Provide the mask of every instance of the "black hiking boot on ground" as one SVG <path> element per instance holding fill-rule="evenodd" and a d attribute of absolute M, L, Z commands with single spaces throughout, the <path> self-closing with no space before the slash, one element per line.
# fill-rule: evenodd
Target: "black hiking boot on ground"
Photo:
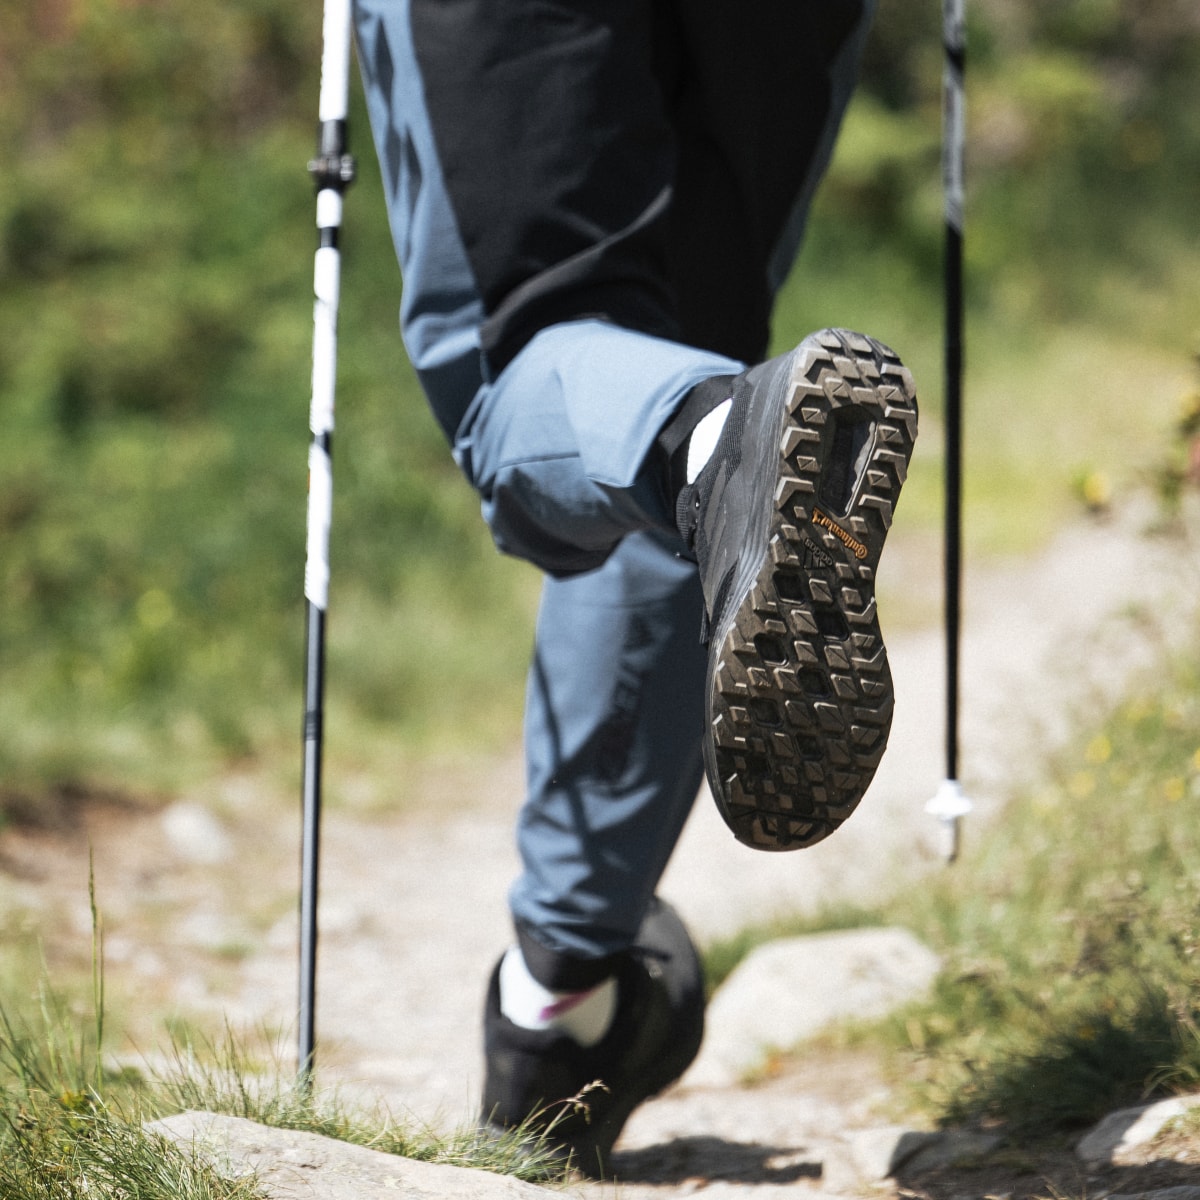
<path fill-rule="evenodd" d="M 917 403 L 911 376 L 891 350 L 868 336 L 828 329 L 806 338 L 795 350 L 737 376 L 728 385 L 733 404 L 713 456 L 695 481 L 679 493 L 677 522 L 700 567 L 709 639 L 705 753 L 708 781 L 722 815 L 740 842 L 757 848 L 780 851 L 813 845 L 833 832 L 854 810 L 870 782 L 886 747 L 894 701 L 891 677 L 876 614 L 875 572 L 917 434 Z"/>
<path fill-rule="evenodd" d="M 617 971 L 618 997 L 616 1014 L 609 1030 L 597 1045 L 586 1049 L 562 1032 L 528 1030 L 512 1024 L 500 1012 L 499 969 L 493 972 L 487 996 L 484 1023 L 486 1070 L 482 1106 L 484 1128 L 499 1132 L 526 1123 L 532 1139 L 542 1136 L 563 1162 L 588 1177 L 607 1176 L 609 1153 L 632 1109 L 678 1079 L 697 1055 L 703 1035 L 704 1000 L 702 972 L 697 953 L 679 917 L 669 905 L 655 899 L 630 952 L 622 957 Z"/>

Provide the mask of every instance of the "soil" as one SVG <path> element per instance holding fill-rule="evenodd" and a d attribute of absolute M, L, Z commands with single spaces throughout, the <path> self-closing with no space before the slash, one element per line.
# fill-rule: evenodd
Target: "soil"
<path fill-rule="evenodd" d="M 103 925 L 107 1002 L 137 1055 L 152 1059 L 181 1019 L 199 1028 L 267 1031 L 288 1070 L 294 1055 L 297 972 L 298 802 L 248 769 L 165 804 L 112 795 L 63 794 L 31 807 L 0 832 L 0 912 L 41 941 L 49 969 L 91 958 L 90 854 Z M 511 819 L 521 791 L 521 765 L 516 751 L 497 760 L 463 764 L 427 799 L 406 797 L 404 813 L 336 807 L 326 811 L 322 835 L 318 1066 L 320 1082 L 428 1125 L 459 1126 L 473 1119 L 481 1072 L 477 1031 L 484 980 L 509 935 L 504 895 L 516 868 Z M 899 1121 L 896 1094 L 878 1062 L 860 1054 L 815 1050 L 779 1062 L 770 1077 L 732 1089 L 677 1088 L 633 1114 L 616 1156 L 622 1185 L 587 1185 L 582 1192 L 638 1200 L 699 1192 L 714 1200 L 753 1191 L 963 1198 L 1135 1193 L 1180 1183 L 1200 1184 L 1200 1151 L 1185 1140 L 1170 1151 L 1180 1159 L 1088 1174 L 1066 1145 L 1006 1145 L 979 1160 L 871 1182 L 854 1166 L 861 1138 Z M 1067 735 L 1073 711 L 1103 699 L 1151 662 L 1162 639 L 1199 593 L 1177 546 L 1143 536 L 1141 520 L 1126 518 L 1069 529 L 1038 558 L 974 573 L 967 579 L 961 726 L 965 783 L 978 804 L 964 835 L 980 838 L 1018 776 Z M 904 629 L 888 638 L 898 700 L 891 745 L 864 807 L 833 840 L 795 855 L 762 855 L 736 845 L 703 794 L 660 888 L 704 943 L 767 917 L 839 900 L 876 901 L 939 870 L 937 825 L 923 811 L 943 777 L 942 636 L 932 626 Z M 896 578 L 912 577 L 918 598 L 932 572 L 915 543 L 894 555 Z"/>

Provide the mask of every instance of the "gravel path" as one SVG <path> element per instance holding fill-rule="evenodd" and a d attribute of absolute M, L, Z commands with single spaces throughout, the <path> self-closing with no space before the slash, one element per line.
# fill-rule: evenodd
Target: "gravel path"
<path fill-rule="evenodd" d="M 452 816 L 380 823 L 341 818 L 327 822 L 323 865 L 320 1026 L 326 1059 L 341 1079 L 361 1081 L 425 1120 L 459 1120 L 473 1113 L 479 1081 L 477 1025 L 483 981 L 508 933 L 503 897 L 516 868 L 508 798 L 520 795 L 520 766 L 516 759 L 497 764 L 486 797 Z M 1134 521 L 1076 527 L 1015 572 L 1002 565 L 967 580 L 963 650 L 962 740 L 964 776 L 979 805 L 964 834 L 979 838 L 1017 767 L 1036 759 L 1064 735 L 1069 713 L 1099 703 L 1102 695 L 1149 659 L 1157 626 L 1146 613 L 1175 610 L 1193 594 L 1169 544 L 1145 541 Z M 922 811 L 943 777 L 943 652 L 939 632 L 902 634 L 889 642 L 898 700 L 891 745 L 862 809 L 833 839 L 790 856 L 756 853 L 733 842 L 706 795 L 702 795 L 660 890 L 684 915 L 699 941 L 711 940 L 778 912 L 811 910 L 829 901 L 877 899 L 939 866 L 937 824 Z M 246 1015 L 288 1012 L 293 981 L 287 962 L 293 946 L 290 916 L 269 940 L 279 949 L 246 960 L 236 1007 Z M 682 1123 L 698 1136 L 721 1122 L 745 1128 L 746 1120 L 722 1099 L 708 1118 L 699 1097 Z M 655 1109 L 669 1112 L 678 1099 L 648 1106 L 630 1125 L 628 1141 L 635 1145 Z"/>
<path fill-rule="evenodd" d="M 480 1079 L 478 1020 L 484 979 L 509 934 L 503 897 L 516 868 L 510 825 L 522 775 L 515 755 L 459 782 L 461 799 L 450 813 L 369 819 L 335 812 L 323 829 L 318 1056 L 323 1079 L 384 1100 L 392 1110 L 437 1125 L 459 1125 L 474 1114 Z M 45 908 L 45 882 L 86 879 L 85 831 L 95 846 L 97 883 L 107 925 L 108 974 L 114 995 L 143 988 L 162 1002 L 226 1014 L 233 1026 L 287 1026 L 295 1007 L 297 830 L 293 813 L 262 813 L 252 788 L 232 778 L 220 793 L 179 802 L 159 817 L 138 819 L 136 836 L 121 812 L 95 814 L 70 844 L 30 832 L 6 832 L 0 857 L 30 906 Z M 1138 517 L 1070 529 L 1034 560 L 974 573 L 967 580 L 963 648 L 962 759 L 967 786 L 979 803 L 965 836 L 980 838 L 1006 787 L 1065 733 L 1065 716 L 1092 705 L 1146 661 L 1165 627 L 1159 614 L 1180 612 L 1197 594 L 1176 547 L 1142 537 Z M 888 636 L 898 704 L 889 750 L 861 810 L 834 838 L 791 856 L 756 853 L 735 844 L 706 795 L 702 795 L 660 890 L 674 902 L 702 943 L 779 912 L 811 910 L 832 900 L 875 900 L 937 868 L 936 825 L 922 810 L 943 777 L 943 656 L 937 630 Z M 628 1200 L 692 1190 L 698 1177 L 710 1181 L 706 1196 L 793 1183 L 838 1190 L 828 1147 L 851 1130 L 879 1122 L 880 1084 L 870 1064 L 845 1064 L 837 1080 L 824 1077 L 818 1065 L 760 1088 L 717 1091 L 680 1089 L 636 1112 L 625 1135 Z M 937 577 L 941 567 L 908 560 L 900 546 L 895 571 Z M 70 918 L 81 932 L 88 921 L 85 893 L 73 902 Z M 674 1159 L 647 1149 L 672 1139 Z M 940 620 L 940 598 L 934 595 L 930 623 Z"/>

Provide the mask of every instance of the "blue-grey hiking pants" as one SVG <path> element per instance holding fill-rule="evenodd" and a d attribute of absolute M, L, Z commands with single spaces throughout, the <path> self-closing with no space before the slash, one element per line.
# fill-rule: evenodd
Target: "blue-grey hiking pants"
<path fill-rule="evenodd" d="M 354 0 L 357 46 L 402 279 L 401 328 L 411 360 L 463 472 L 479 493 L 496 544 L 547 572 L 526 701 L 528 792 L 517 827 L 523 870 L 509 896 L 515 924 L 533 973 L 552 986 L 582 985 L 607 971 L 607 958 L 630 945 L 700 785 L 704 651 L 699 643 L 701 600 L 695 566 L 681 557 L 656 436 L 695 384 L 764 357 L 773 297 L 795 258 L 809 207 L 851 90 L 869 17 L 870 0 Z"/>

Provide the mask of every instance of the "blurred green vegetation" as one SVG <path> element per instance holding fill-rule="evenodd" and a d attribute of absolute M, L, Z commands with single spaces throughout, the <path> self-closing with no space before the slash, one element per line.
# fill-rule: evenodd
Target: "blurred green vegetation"
<path fill-rule="evenodd" d="M 69 783 L 153 791 L 184 786 L 234 760 L 298 762 L 303 624 L 302 584 L 314 205 L 304 166 L 312 148 L 319 66 L 320 7 L 256 0 L 191 7 L 178 0 L 0 0 L 0 138 L 11 164 L 0 198 L 0 401 L 6 452 L 0 459 L 0 788 L 7 797 Z M 1112 462 L 1133 473 L 1152 457 L 1198 340 L 1196 206 L 1200 164 L 1200 21 L 1191 0 L 976 0 L 970 14 L 968 531 L 980 546 L 1008 547 L 1069 510 L 1071 475 Z M 375 755 L 487 750 L 515 736 L 537 588 L 532 571 L 497 555 L 421 398 L 395 329 L 400 288 L 359 93 L 350 120 L 361 177 L 347 202 L 329 651 L 330 771 Z M 921 382 L 926 424 L 904 516 L 912 529 L 936 528 L 940 370 L 939 7 L 883 0 L 863 82 L 796 273 L 780 301 L 779 341 L 832 322 L 865 326 L 900 348 Z"/>

